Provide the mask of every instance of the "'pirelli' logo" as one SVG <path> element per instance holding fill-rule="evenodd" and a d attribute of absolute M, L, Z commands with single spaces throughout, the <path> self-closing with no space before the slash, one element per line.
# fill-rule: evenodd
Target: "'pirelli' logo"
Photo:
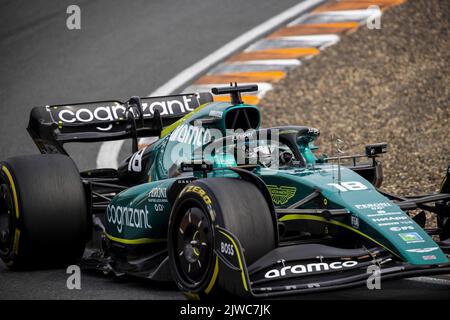
<path fill-rule="evenodd" d="M 189 186 L 186 188 L 186 192 L 194 192 L 200 195 L 204 201 L 207 205 L 210 205 L 212 202 L 210 198 L 202 188 L 198 186 Z"/>

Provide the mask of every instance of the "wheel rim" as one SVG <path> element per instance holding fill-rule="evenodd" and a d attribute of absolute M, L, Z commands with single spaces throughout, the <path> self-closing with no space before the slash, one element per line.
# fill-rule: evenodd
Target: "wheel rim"
<path fill-rule="evenodd" d="M 179 220 L 177 227 L 177 232 L 174 249 L 174 253 L 178 272 L 184 282 L 194 287 L 204 282 L 208 275 L 213 255 L 213 240 L 211 224 L 207 214 L 201 209 L 197 207 L 187 209 Z"/>
<path fill-rule="evenodd" d="M 12 196 L 9 187 L 3 182 L 5 181 L 0 181 L 0 254 L 4 256 L 9 255 L 11 237 L 10 239 L 10 233 L 11 215 L 13 211 L 13 207 Z"/>

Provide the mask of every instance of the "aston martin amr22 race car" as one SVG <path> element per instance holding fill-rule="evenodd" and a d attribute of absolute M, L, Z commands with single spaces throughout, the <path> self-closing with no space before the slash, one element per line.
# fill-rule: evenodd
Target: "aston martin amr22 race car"
<path fill-rule="evenodd" d="M 205 93 L 143 98 L 133 97 L 128 102 L 110 101 L 37 107 L 31 110 L 28 131 L 42 154 L 14 157 L 1 163 L 0 188 L 0 256 L 12 270 L 57 267 L 77 263 L 84 268 L 142 277 L 160 281 L 174 281 L 187 296 L 195 298 L 215 297 L 227 294 L 243 297 L 272 297 L 364 285 L 376 271 L 382 281 L 395 278 L 450 273 L 450 173 L 448 168 L 439 193 L 414 196 L 396 196 L 380 190 L 382 179 L 380 156 L 388 148 L 385 143 L 365 145 L 365 153 L 356 155 L 318 156 L 314 142 L 319 135 L 319 129 L 303 126 L 260 128 L 261 119 L 258 107 L 243 103 L 241 93 L 257 90 L 256 85 L 234 86 L 211 89 L 214 94 L 230 94 L 232 102 L 214 102 L 212 93 Z M 103 168 L 80 172 L 63 147 L 65 143 L 108 141 L 131 138 L 133 152 L 117 169 Z M 437 222 L 437 228 L 424 228 L 430 212 Z M 157 137 L 154 142 L 141 147 L 139 138 Z"/>

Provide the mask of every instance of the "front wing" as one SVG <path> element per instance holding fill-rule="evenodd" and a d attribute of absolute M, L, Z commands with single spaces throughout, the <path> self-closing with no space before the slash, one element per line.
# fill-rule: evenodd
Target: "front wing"
<path fill-rule="evenodd" d="M 216 254 L 218 258 L 215 268 L 216 280 L 232 294 L 246 298 L 267 298 L 340 289 L 366 285 L 368 283 L 375 283 L 375 277 L 379 276 L 381 281 L 427 275 L 450 274 L 450 263 L 428 266 L 417 266 L 395 260 L 393 256 L 383 248 L 359 249 L 343 249 L 320 244 L 303 244 L 283 245 L 273 250 L 250 265 L 246 263 L 243 253 L 243 249 L 239 241 L 233 234 L 222 228 L 218 228 L 216 239 Z M 450 243 L 442 243 L 441 248 L 447 255 L 450 251 Z"/>

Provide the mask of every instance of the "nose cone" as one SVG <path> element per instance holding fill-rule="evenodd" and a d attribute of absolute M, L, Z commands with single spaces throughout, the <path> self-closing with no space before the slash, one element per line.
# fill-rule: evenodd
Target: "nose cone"
<path fill-rule="evenodd" d="M 412 219 L 393 202 L 378 192 L 372 184 L 350 169 L 342 167 L 340 172 L 341 180 L 337 180 L 338 174 L 336 165 L 334 166 L 324 166 L 322 172 L 308 175 L 299 175 L 294 178 L 301 184 L 306 184 L 312 189 L 319 189 L 326 199 L 351 211 L 347 217 L 334 218 L 346 228 L 360 235 L 385 248 L 405 261 L 415 265 L 427 265 L 447 263 L 448 259 L 439 247 L 427 233 Z"/>
<path fill-rule="evenodd" d="M 414 265 L 429 265 L 434 264 L 447 263 L 448 259 L 431 237 L 412 219 L 394 203 L 379 193 L 375 190 L 362 190 L 356 195 L 356 190 L 354 194 L 341 192 L 340 196 L 342 203 L 350 210 L 354 220 L 358 219 L 359 221 L 357 230 L 370 237 L 392 252 L 406 261 Z"/>

